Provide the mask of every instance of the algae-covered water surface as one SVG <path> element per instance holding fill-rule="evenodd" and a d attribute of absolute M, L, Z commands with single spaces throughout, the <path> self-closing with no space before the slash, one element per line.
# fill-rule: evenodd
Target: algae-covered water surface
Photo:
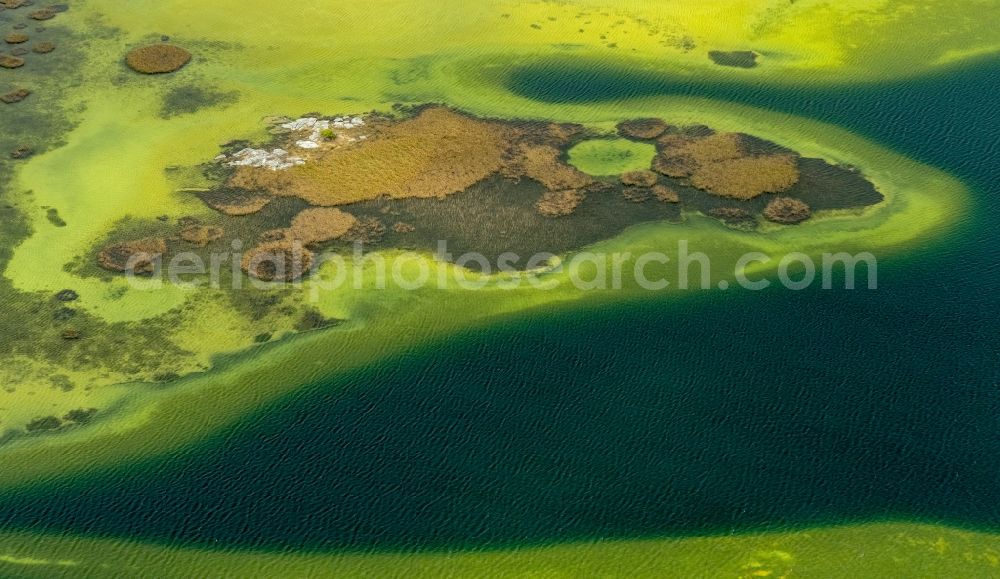
<path fill-rule="evenodd" d="M 274 2 L 78 1 L 62 4 L 0 0 L 0 577 L 1000 577 L 1000 369 L 997 249 L 1000 60 L 996 2 L 849 2 L 764 0 L 637 2 Z"/>

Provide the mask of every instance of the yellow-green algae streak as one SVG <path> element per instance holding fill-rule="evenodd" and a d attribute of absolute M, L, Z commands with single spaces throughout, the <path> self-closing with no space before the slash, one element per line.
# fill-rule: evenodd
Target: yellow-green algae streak
<path fill-rule="evenodd" d="M 785 115 L 699 99 L 655 98 L 586 106 L 545 105 L 510 95 L 483 64 L 514 56 L 575 55 L 606 58 L 609 64 L 654 63 L 664 74 L 778 83 L 857 82 L 910 75 L 1000 48 L 997 2 L 940 3 L 735 1 L 721 7 L 698 1 L 602 3 L 520 2 L 299 2 L 292 9 L 259 0 L 191 3 L 134 1 L 73 4 L 73 15 L 61 23 L 83 31 L 93 17 L 124 32 L 120 37 L 94 40 L 83 86 L 72 95 L 87 106 L 81 125 L 68 135 L 66 145 L 26 163 L 18 176 L 18 190 L 33 190 L 36 204 L 55 206 L 77 226 L 58 229 L 35 224 L 35 234 L 19 247 L 5 273 L 18 289 L 55 291 L 71 285 L 81 293 L 81 306 L 109 321 L 148 319 L 186 302 L 196 307 L 177 335 L 202 357 L 247 346 L 254 330 L 239 327 L 223 298 L 175 288 L 119 294 L 98 280 L 82 280 L 61 269 L 126 215 L 193 214 L 204 211 L 190 196 L 175 193 L 163 170 L 170 165 L 191 165 L 214 157 L 219 143 L 238 137 L 263 138 L 261 117 L 274 114 L 360 112 L 397 102 L 441 101 L 480 115 L 573 121 L 608 129 L 626 117 L 651 116 L 755 134 L 807 154 L 860 166 L 887 196 L 887 203 L 858 215 L 827 215 L 796 228 L 777 228 L 753 235 L 733 231 L 693 215 L 681 226 L 643 225 L 590 249 L 633 252 L 674 248 L 679 238 L 713 257 L 713 281 L 731 278 L 735 259 L 745 252 L 873 251 L 880 256 L 924 242 L 959 218 L 966 208 L 967 194 L 956 180 L 834 127 Z M 266 574 L 270 576 L 427 574 L 612 574 L 674 576 L 750 574 L 769 565 L 791 565 L 797 576 L 919 575 L 982 575 L 997 565 L 996 537 L 895 522 L 777 535 L 616 542 L 461 555 L 295 555 L 229 554 L 67 537 L 0 534 L 0 563 L 21 575 L 52 573 L 48 565 L 79 565 L 90 575 L 154 568 L 161 577 L 172 567 L 179 576 Z M 346 371 L 501 316 L 559 304 L 578 305 L 651 296 L 635 286 L 603 293 L 573 290 L 564 271 L 547 276 L 560 284 L 549 290 L 487 288 L 408 291 L 341 288 L 319 294 L 323 313 L 351 320 L 340 329 L 302 336 L 226 362 L 208 374 L 192 377 L 167 390 L 135 392 L 117 417 L 65 435 L 15 443 L 0 451 L 0 489 L 178 450 L 304 383 L 336 371 Z M 195 51 L 197 59 L 179 74 L 242 94 L 236 105 L 163 120 L 155 115 L 165 79 L 141 77 L 115 86 L 123 64 L 106 57 L 164 33 Z M 708 49 L 752 49 L 767 54 L 758 70 L 720 70 L 703 56 Z M 699 47 L 685 51 L 685 38 Z"/>
<path fill-rule="evenodd" d="M 160 547 L 120 541 L 74 537 L 40 538 L 23 535 L 0 535 L 0 572 L 8 571 L 24 577 L 51 577 L 60 572 L 79 577 L 159 577 L 163 578 L 216 577 L 336 577 L 340 578 L 395 577 L 420 578 L 454 577 L 497 578 L 532 577 L 574 578 L 579 577 L 749 579 L 757 577 L 890 577 L 925 578 L 994 576 L 1000 567 L 1000 547 L 989 535 L 930 525 L 886 523 L 874 523 L 847 527 L 833 527 L 793 533 L 750 533 L 724 537 L 704 537 L 592 542 L 472 553 L 340 554 L 306 554 L 294 556 L 266 553 L 239 553 Z"/>

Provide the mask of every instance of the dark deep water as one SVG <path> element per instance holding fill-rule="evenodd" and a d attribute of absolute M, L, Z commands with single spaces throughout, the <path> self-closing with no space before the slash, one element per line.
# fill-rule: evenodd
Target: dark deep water
<path fill-rule="evenodd" d="M 973 217 L 940 240 L 881 264 L 878 291 L 771 291 L 760 294 L 707 294 L 668 303 L 624 304 L 603 310 L 541 314 L 498 328 L 470 333 L 297 393 L 183 455 L 0 497 L 0 528 L 58 531 L 237 547 L 392 548 L 546 542 L 585 536 L 641 536 L 898 517 L 1000 529 L 1000 350 L 996 337 L 1000 272 L 998 178 L 1000 163 L 1000 61 L 985 61 L 927 79 L 864 88 L 797 90 L 672 85 L 649 75 L 542 66 L 523 69 L 512 77 L 515 92 L 546 100 L 588 100 L 683 92 L 772 108 L 836 123 L 962 177 L 974 187 Z"/>

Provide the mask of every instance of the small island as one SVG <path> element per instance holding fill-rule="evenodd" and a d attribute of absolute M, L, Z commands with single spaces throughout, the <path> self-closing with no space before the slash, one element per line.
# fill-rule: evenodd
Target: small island
<path fill-rule="evenodd" d="M 266 119 L 271 140 L 264 143 L 232 142 L 200 170 L 215 186 L 193 193 L 216 212 L 212 219 L 181 218 L 175 225 L 163 224 L 160 236 L 117 240 L 96 250 L 96 262 L 106 270 L 120 271 L 135 254 L 168 257 L 175 251 L 209 251 L 227 246 L 237 239 L 247 247 L 242 269 L 253 277 L 272 282 L 276 272 L 251 266 L 255 254 L 280 252 L 291 258 L 293 243 L 305 248 L 293 254 L 299 262 L 283 276 L 293 280 L 307 274 L 319 251 L 346 251 L 359 240 L 370 250 L 397 248 L 433 252 L 442 239 L 457 253 L 474 251 L 492 260 L 506 251 L 526 256 L 542 252 L 559 254 L 613 237 L 631 225 L 647 222 L 677 223 L 689 215 L 706 215 L 729 227 L 750 232 L 764 227 L 795 226 L 825 211 L 863 208 L 883 201 L 883 195 L 855 168 L 827 163 L 746 133 L 718 132 L 705 125 L 679 126 L 657 118 L 626 119 L 611 134 L 577 124 L 479 118 L 451 108 L 433 104 L 382 113 L 326 117 L 316 114 L 298 118 L 277 117 Z"/>

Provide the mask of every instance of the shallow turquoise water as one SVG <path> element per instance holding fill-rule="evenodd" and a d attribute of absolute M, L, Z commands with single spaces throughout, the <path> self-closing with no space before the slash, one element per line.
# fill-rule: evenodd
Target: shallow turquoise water
<path fill-rule="evenodd" d="M 840 124 L 923 161 L 954 171 L 972 184 L 976 197 L 971 220 L 909 255 L 881 261 L 878 291 L 771 291 L 758 294 L 704 294 L 669 303 L 622 304 L 600 311 L 532 315 L 501 328 L 456 337 L 356 373 L 305 388 L 184 454 L 47 488 L 39 487 L 0 498 L 0 525 L 7 529 L 52 530 L 237 547 L 297 548 L 400 548 L 547 542 L 586 536 L 647 536 L 878 518 L 894 516 L 1000 529 L 1000 350 L 995 339 L 1000 275 L 997 233 L 1000 120 L 1000 62 L 986 61 L 931 78 L 859 89 L 810 91 L 673 85 L 650 75 L 542 66 L 515 73 L 515 91 L 544 100 L 593 100 L 655 94 L 696 94 L 772 108 Z"/>

